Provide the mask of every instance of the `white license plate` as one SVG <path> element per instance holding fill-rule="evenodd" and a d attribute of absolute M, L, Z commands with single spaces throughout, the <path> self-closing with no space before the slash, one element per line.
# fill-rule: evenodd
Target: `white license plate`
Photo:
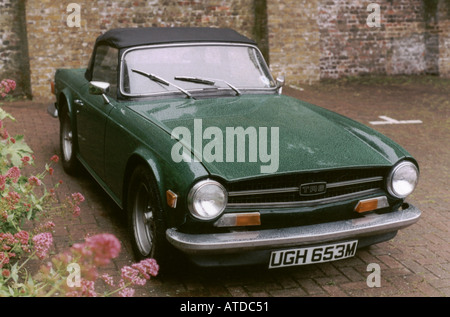
<path fill-rule="evenodd" d="M 353 257 L 355 255 L 358 241 L 356 240 L 333 244 L 311 247 L 300 248 L 284 250 L 272 251 L 269 264 L 269 268 L 275 268 L 311 264 L 332 261 Z"/>

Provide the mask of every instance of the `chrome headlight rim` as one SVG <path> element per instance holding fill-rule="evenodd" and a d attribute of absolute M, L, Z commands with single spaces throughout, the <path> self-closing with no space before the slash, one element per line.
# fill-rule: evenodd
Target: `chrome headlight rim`
<path fill-rule="evenodd" d="M 417 185 L 419 178 L 419 170 L 416 164 L 410 161 L 401 161 L 401 162 L 395 165 L 391 170 L 388 176 L 387 181 L 387 189 L 390 195 L 394 197 L 399 199 L 403 199 L 410 195 L 415 189 Z M 405 194 L 399 194 L 394 188 L 393 182 L 395 179 L 394 180 L 395 175 L 400 169 L 406 167 L 404 166 L 408 166 L 413 168 L 416 174 L 416 178 L 412 189 L 409 193 Z"/>
<path fill-rule="evenodd" d="M 198 182 L 192 187 L 188 194 L 187 201 L 189 210 L 191 215 L 195 218 L 199 220 L 207 221 L 215 219 L 222 214 L 226 207 L 228 199 L 228 193 L 226 189 L 220 182 L 210 179 L 206 179 Z M 209 215 L 203 215 L 195 208 L 196 196 L 203 189 L 207 186 L 216 186 L 221 190 L 224 195 L 224 199 L 223 206 L 219 209 L 213 214 L 208 216 Z"/>

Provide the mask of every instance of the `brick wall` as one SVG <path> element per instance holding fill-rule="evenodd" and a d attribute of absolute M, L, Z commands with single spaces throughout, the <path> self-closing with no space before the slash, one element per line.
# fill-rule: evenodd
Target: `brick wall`
<path fill-rule="evenodd" d="M 0 80 L 8 78 L 16 80 L 17 86 L 14 95 L 22 95 L 31 96 L 31 89 L 28 69 L 29 69 L 28 59 L 26 30 L 25 19 L 24 0 L 0 0 Z"/>
<path fill-rule="evenodd" d="M 427 36 L 423 21 L 422 0 L 416 0 L 376 1 L 380 5 L 381 23 L 380 27 L 370 27 L 365 23 L 368 16 L 367 5 L 371 2 L 365 1 L 337 0 L 325 3 L 319 8 L 323 12 L 319 18 L 321 37 L 321 78 L 335 78 L 344 75 L 356 75 L 368 73 L 405 74 L 412 74 L 428 72 L 437 73 L 437 69 L 426 62 L 427 52 L 426 39 L 432 45 L 432 38 Z"/>
<path fill-rule="evenodd" d="M 31 79 L 34 97 L 47 97 L 49 93 L 49 84 L 53 77 L 55 69 L 59 67 L 86 67 L 96 37 L 108 29 L 119 27 L 136 27 L 159 26 L 169 27 L 178 26 L 202 26 L 231 27 L 250 37 L 253 37 L 254 6 L 252 0 L 211 1 L 201 0 L 184 1 L 164 0 L 140 1 L 133 0 L 111 1 L 102 0 L 94 1 L 81 1 L 65 0 L 61 1 L 47 0 L 27 0 L 27 15 L 28 37 L 30 50 Z M 77 2 L 81 6 L 80 17 L 80 27 L 68 27 L 67 18 L 73 11 L 67 12 L 67 6 L 73 2 Z"/>
<path fill-rule="evenodd" d="M 440 1 L 438 7 L 438 20 L 440 33 L 439 34 L 439 72 L 441 76 L 445 77 L 450 78 L 450 0 Z"/>
<path fill-rule="evenodd" d="M 320 40 L 319 25 L 317 20 L 318 14 L 319 0 L 284 0 L 280 1 L 268 1 L 267 6 L 270 61 L 271 69 L 274 76 L 285 75 L 288 84 L 309 83 L 316 81 L 320 79 Z"/>
<path fill-rule="evenodd" d="M 450 78 L 450 63 L 449 26 L 450 0 L 382 0 L 372 1 L 350 0 L 316 0 L 310 1 L 282 0 L 268 3 L 269 31 L 271 65 L 274 72 L 287 74 L 287 82 L 297 84 L 306 83 L 320 79 L 369 74 L 438 74 Z M 369 27 L 366 22 L 371 11 L 366 10 L 370 3 L 380 4 L 380 27 Z"/>
<path fill-rule="evenodd" d="M 15 78 L 24 94 L 31 94 L 30 83 L 34 97 L 50 97 L 49 83 L 53 78 L 55 69 L 61 67 L 85 67 L 90 56 L 93 42 L 98 35 L 111 28 L 118 27 L 164 26 L 201 26 L 230 27 L 256 40 L 260 45 L 275 75 L 285 74 L 288 83 L 293 85 L 316 82 L 321 79 L 368 74 L 436 74 L 450 78 L 450 0 L 219 0 L 120 0 L 77 1 L 73 0 L 0 0 L 0 76 Z M 366 7 L 371 3 L 380 4 L 381 26 L 370 28 L 365 22 L 369 14 Z M 80 4 L 80 27 L 69 27 L 66 20 L 72 12 L 66 12 L 70 3 Z"/>

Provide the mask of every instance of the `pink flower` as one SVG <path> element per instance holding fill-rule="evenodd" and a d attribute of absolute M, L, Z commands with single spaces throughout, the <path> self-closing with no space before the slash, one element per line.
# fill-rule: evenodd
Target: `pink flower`
<path fill-rule="evenodd" d="M 35 186 L 40 186 L 42 184 L 41 180 L 37 177 L 35 176 L 31 176 L 28 180 L 29 184 Z"/>
<path fill-rule="evenodd" d="M 40 225 L 40 230 L 45 231 L 50 231 L 56 226 L 54 222 L 50 221 L 49 221 L 45 223 Z"/>
<path fill-rule="evenodd" d="M 7 140 L 9 138 L 9 134 L 7 130 L 6 129 L 2 129 L 4 130 L 0 131 L 1 136 L 3 140 Z"/>
<path fill-rule="evenodd" d="M 109 274 L 105 273 L 106 274 L 102 274 L 100 277 L 106 284 L 113 287 L 114 286 L 114 282 L 113 277 L 112 278 Z"/>
<path fill-rule="evenodd" d="M 3 245 L 2 248 L 4 251 L 8 251 L 11 250 L 12 247 L 7 245 Z"/>
<path fill-rule="evenodd" d="M 84 196 L 80 193 L 73 193 L 71 196 L 74 202 L 79 204 L 80 203 L 84 201 L 85 200 Z"/>
<path fill-rule="evenodd" d="M 78 217 L 80 215 L 81 211 L 80 207 L 76 206 L 74 206 L 72 210 L 72 214 L 74 217 Z"/>
<path fill-rule="evenodd" d="M 114 235 L 110 234 L 100 234 L 87 238 L 85 242 L 76 244 L 72 246 L 71 251 L 81 256 L 81 260 L 85 262 L 92 262 L 96 266 L 106 265 L 110 263 L 111 259 L 117 257 L 120 252 L 121 245 L 118 239 Z"/>
<path fill-rule="evenodd" d="M 8 269 L 4 269 L 2 272 L 2 276 L 7 278 L 8 277 L 10 276 L 10 271 Z"/>
<path fill-rule="evenodd" d="M 69 204 L 71 207 L 73 216 L 78 217 L 81 211 L 81 210 L 79 206 L 85 199 L 83 195 L 80 193 L 73 193 L 69 199 Z"/>
<path fill-rule="evenodd" d="M 31 159 L 29 156 L 23 156 L 25 157 L 21 158 L 22 163 L 23 161 L 24 166 L 26 166 L 30 163 Z"/>
<path fill-rule="evenodd" d="M 57 155 L 53 155 L 50 159 L 52 161 L 56 163 L 59 161 L 59 157 Z"/>
<path fill-rule="evenodd" d="M 14 235 L 14 237 L 18 239 L 21 244 L 26 245 L 28 244 L 29 238 L 29 233 L 26 231 L 22 230 Z"/>
<path fill-rule="evenodd" d="M 52 234 L 48 232 L 44 232 L 37 235 L 32 238 L 32 239 L 34 243 L 34 247 L 36 251 L 36 254 L 40 260 L 44 259 L 47 256 L 49 249 L 53 243 L 53 239 Z"/>
<path fill-rule="evenodd" d="M 66 294 L 67 297 L 97 297 L 97 294 L 95 290 L 95 283 L 92 281 L 90 281 L 83 279 L 81 281 L 80 289 L 68 292 Z"/>
<path fill-rule="evenodd" d="M 6 176 L 7 177 L 11 179 L 14 183 L 18 183 L 17 182 L 21 174 L 20 173 L 20 169 L 18 167 L 14 166 L 7 171 Z"/>
<path fill-rule="evenodd" d="M 5 97 L 10 91 L 15 90 L 16 86 L 16 84 L 14 80 L 9 79 L 5 79 L 0 82 L 0 93 L 2 97 Z"/>
<path fill-rule="evenodd" d="M 3 175 L 0 175 L 0 189 L 2 192 L 5 188 L 6 183 L 6 179 L 7 177 Z"/>
<path fill-rule="evenodd" d="M 121 272 L 121 278 L 123 283 L 127 282 L 133 285 L 138 285 L 142 286 L 145 285 L 147 280 L 152 276 L 156 276 L 159 269 L 158 265 L 154 259 L 145 259 L 137 263 L 136 263 L 131 266 L 126 266 L 122 267 Z"/>
<path fill-rule="evenodd" d="M 7 244 L 12 245 L 18 242 L 19 240 L 15 239 L 17 238 L 13 236 L 12 233 L 6 232 L 8 233 L 0 233 L 0 242 L 6 243 Z"/>
<path fill-rule="evenodd" d="M 4 264 L 8 264 L 9 262 L 9 258 L 8 253 L 4 252 L 0 252 L 0 268 L 2 268 Z"/>
<path fill-rule="evenodd" d="M 157 276 L 159 270 L 159 266 L 156 261 L 157 260 L 151 259 L 145 259 L 137 263 L 133 264 L 132 267 L 136 269 L 147 279 L 149 279 L 151 275 L 152 276 Z"/>
<path fill-rule="evenodd" d="M 6 200 L 10 202 L 12 205 L 17 204 L 20 200 L 20 196 L 17 192 L 13 191 L 10 191 L 6 197 Z"/>
<path fill-rule="evenodd" d="M 83 279 L 81 282 L 81 296 L 93 297 L 97 297 L 97 293 L 95 291 L 95 286 L 94 281 L 90 281 L 86 280 Z"/>
<path fill-rule="evenodd" d="M 110 234 L 99 234 L 94 236 L 87 238 L 85 243 L 88 248 L 91 249 L 94 255 L 94 263 L 97 265 L 105 265 L 109 263 L 111 259 L 115 258 L 119 255 L 121 246 L 119 241 L 114 235 Z"/>
<path fill-rule="evenodd" d="M 146 284 L 146 279 L 141 277 L 138 270 L 133 268 L 129 266 L 123 266 L 121 270 L 121 276 L 123 280 L 130 283 L 134 285 L 140 285 L 142 286 Z"/>
<path fill-rule="evenodd" d="M 134 289 L 125 287 L 125 283 L 122 279 L 119 283 L 119 287 L 122 288 L 119 292 L 119 296 L 124 297 L 133 297 L 135 292 L 135 290 Z"/>
<path fill-rule="evenodd" d="M 124 297 L 133 297 L 135 292 L 135 290 L 131 288 L 125 288 L 120 291 L 119 292 L 119 296 Z"/>
<path fill-rule="evenodd" d="M 79 255 L 84 259 L 87 259 L 91 257 L 92 255 L 92 250 L 91 252 L 90 248 L 87 248 L 85 243 L 75 243 L 71 248 L 72 252 L 73 252 Z"/>

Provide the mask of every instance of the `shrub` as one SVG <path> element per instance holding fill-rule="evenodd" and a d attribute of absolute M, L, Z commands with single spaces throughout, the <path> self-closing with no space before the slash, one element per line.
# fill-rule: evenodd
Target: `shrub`
<path fill-rule="evenodd" d="M 110 275 L 99 275 L 98 268 L 109 264 L 120 253 L 120 243 L 115 236 L 107 233 L 91 236 L 83 243 L 74 244 L 68 251 L 55 255 L 32 277 L 25 267 L 33 259 L 42 260 L 46 259 L 53 244 L 52 232 L 55 226 L 50 217 L 57 215 L 62 216 L 71 215 L 77 217 L 81 211 L 80 207 L 85 197 L 80 193 L 73 193 L 60 202 L 55 196 L 60 182 L 49 189 L 44 181 L 45 177 L 53 174 L 53 164 L 58 163 L 59 159 L 57 155 L 52 156 L 41 173 L 27 175 L 28 166 L 34 165 L 33 151 L 26 143 L 22 135 L 10 136 L 5 124 L 6 120 L 15 120 L 12 116 L 0 108 L 0 297 L 9 296 L 115 296 L 134 296 L 133 285 L 144 285 L 151 276 L 156 276 L 159 268 L 155 260 L 149 259 L 122 268 L 120 280 L 116 284 Z M 3 79 L 0 83 L 0 95 L 3 99 L 8 93 L 15 89 L 15 81 Z M 96 293 L 95 284 L 97 280 L 102 280 L 112 289 L 102 294 Z M 26 221 L 34 223 L 34 230 L 28 231 L 23 229 Z M 76 269 L 71 272 L 71 267 Z"/>

